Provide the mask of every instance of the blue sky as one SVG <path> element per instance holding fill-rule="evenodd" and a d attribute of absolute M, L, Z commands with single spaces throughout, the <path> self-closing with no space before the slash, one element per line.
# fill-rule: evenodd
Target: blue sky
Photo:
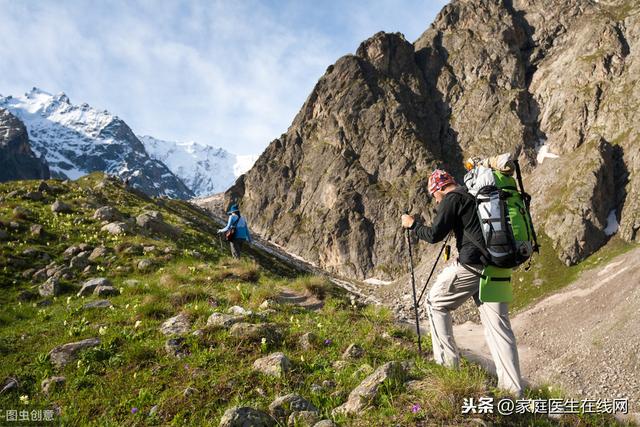
<path fill-rule="evenodd" d="M 163 139 L 182 141 L 192 140 L 224 148 L 236 154 L 258 154 L 275 138 L 285 131 L 326 67 L 345 54 L 354 53 L 361 41 L 381 30 L 404 33 L 408 41 L 414 41 L 430 24 L 447 1 L 441 0 L 247 1 L 175 1 L 171 0 L 127 1 L 34 1 L 0 0 L 0 95 L 20 95 L 35 86 L 52 93 L 65 92 L 74 104 L 88 103 L 94 107 L 108 110 L 124 119 L 139 134 L 147 134 Z"/>

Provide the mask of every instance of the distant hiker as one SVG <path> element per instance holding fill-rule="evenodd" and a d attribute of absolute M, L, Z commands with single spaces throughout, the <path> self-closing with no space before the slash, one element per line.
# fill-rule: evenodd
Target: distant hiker
<path fill-rule="evenodd" d="M 480 276 L 484 267 L 482 253 L 472 240 L 483 241 L 483 236 L 473 197 L 469 196 L 466 189 L 459 186 L 450 174 L 442 170 L 435 170 L 429 178 L 428 189 L 438 204 L 436 216 L 431 226 L 422 225 L 411 216 L 406 214 L 401 217 L 403 227 L 413 230 L 419 238 L 433 244 L 444 240 L 451 231 L 455 234 L 458 257 L 440 273 L 428 294 L 426 303 L 429 316 L 433 350 L 436 363 L 455 368 L 459 366 L 459 353 L 453 334 L 451 312 L 472 296 L 479 309 L 487 343 L 495 362 L 499 387 L 510 391 L 518 396 L 522 396 L 523 388 L 520 374 L 518 354 L 515 337 L 510 325 L 507 303 L 482 302 L 478 299 Z"/>
<path fill-rule="evenodd" d="M 227 224 L 224 228 L 218 230 L 218 233 L 224 233 L 226 240 L 230 242 L 232 256 L 237 259 L 240 257 L 243 242 L 246 241 L 250 243 L 251 239 L 245 218 L 241 216 L 237 204 L 233 204 L 229 209 L 227 213 L 229 217 Z"/>

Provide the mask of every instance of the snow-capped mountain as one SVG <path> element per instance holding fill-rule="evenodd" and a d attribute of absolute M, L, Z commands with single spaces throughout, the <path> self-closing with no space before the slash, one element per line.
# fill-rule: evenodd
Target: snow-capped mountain
<path fill-rule="evenodd" d="M 151 157 L 162 162 L 190 188 L 196 196 L 205 196 L 224 191 L 232 185 L 237 177 L 250 169 L 258 156 L 241 156 L 230 153 L 223 149 L 205 145 L 195 142 L 176 142 L 161 140 L 147 135 L 139 137 Z"/>
<path fill-rule="evenodd" d="M 34 87 L 31 91 L 20 97 L 0 97 L 0 107 L 9 111 L 21 120 L 26 126 L 33 151 L 38 155 L 46 159 L 53 177 L 75 179 L 90 172 L 101 171 L 129 179 L 132 185 L 151 195 L 164 195 L 174 198 L 190 198 L 194 193 L 163 163 L 149 156 L 142 143 L 123 120 L 105 110 L 100 111 L 85 104 L 78 106 L 72 104 L 63 92 L 55 96 Z"/>

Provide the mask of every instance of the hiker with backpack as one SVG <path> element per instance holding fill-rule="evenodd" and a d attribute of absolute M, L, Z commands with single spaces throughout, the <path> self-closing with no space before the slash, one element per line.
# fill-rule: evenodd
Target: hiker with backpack
<path fill-rule="evenodd" d="M 229 241 L 233 258 L 239 259 L 243 243 L 246 242 L 251 243 L 251 239 L 245 218 L 240 215 L 240 211 L 237 204 L 232 204 L 227 213 L 229 216 L 227 224 L 224 228 L 218 230 L 218 233 L 224 233 L 225 240 Z"/>
<path fill-rule="evenodd" d="M 482 323 L 484 327 L 486 340 L 496 366 L 499 387 L 510 391 L 520 397 L 523 391 L 516 340 L 509 321 L 507 302 L 481 302 L 480 297 L 480 284 L 485 268 L 489 263 L 486 249 L 481 247 L 484 240 L 483 230 L 477 211 L 475 199 L 464 187 L 459 186 L 450 174 L 442 170 L 435 170 L 431 175 L 428 182 L 428 191 L 438 204 L 436 215 L 431 225 L 424 225 L 408 214 L 402 215 L 401 220 L 403 227 L 414 231 L 419 239 L 432 243 L 443 241 L 451 233 L 455 235 L 458 258 L 452 261 L 438 276 L 427 296 L 426 305 L 429 317 L 433 351 L 436 363 L 454 368 L 459 366 L 459 352 L 454 339 L 451 312 L 460 306 L 472 296 L 478 307 Z"/>

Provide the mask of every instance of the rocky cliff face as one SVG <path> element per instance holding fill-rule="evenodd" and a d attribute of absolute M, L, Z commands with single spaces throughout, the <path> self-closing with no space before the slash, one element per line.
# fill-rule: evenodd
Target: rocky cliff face
<path fill-rule="evenodd" d="M 36 156 L 31 149 L 28 136 L 27 131 L 23 123 L 16 117 L 7 111 L 0 108 L 0 182 L 13 180 L 34 179 L 49 179 L 49 170 L 46 162 Z"/>
<path fill-rule="evenodd" d="M 637 144 L 638 124 L 638 48 L 640 5 L 633 1 L 598 3 L 587 0 L 543 1 L 457 0 L 445 7 L 428 30 L 413 45 L 398 34 L 379 33 L 362 43 L 355 55 L 344 56 L 326 70 L 287 132 L 271 143 L 252 169 L 227 192 L 227 199 L 238 199 L 256 231 L 296 253 L 336 273 L 355 276 L 390 278 L 403 267 L 404 241 L 397 219 L 406 206 L 421 210 L 428 219 L 432 202 L 425 195 L 425 180 L 434 165 L 445 166 L 460 176 L 464 157 L 507 151 L 517 152 L 527 175 L 526 183 L 535 197 L 534 214 L 540 229 L 549 236 L 559 257 L 569 264 L 580 261 L 607 241 L 605 230 L 612 211 L 620 222 L 620 236 L 635 241 L 640 224 L 638 202 L 640 157 Z M 553 153 L 560 157 L 544 159 L 544 153 Z"/>

